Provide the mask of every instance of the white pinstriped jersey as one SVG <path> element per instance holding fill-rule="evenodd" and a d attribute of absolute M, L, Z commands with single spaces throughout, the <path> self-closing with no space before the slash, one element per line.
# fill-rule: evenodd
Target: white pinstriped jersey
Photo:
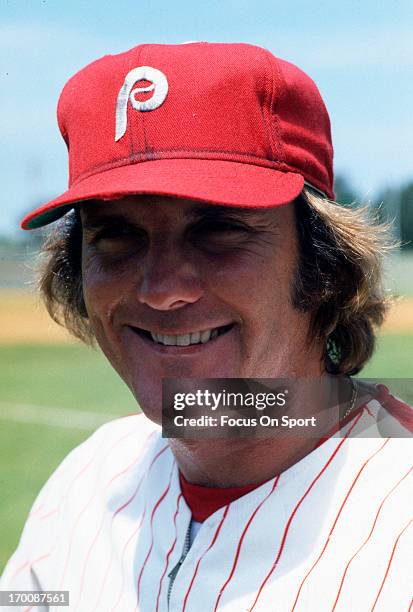
<path fill-rule="evenodd" d="M 141 415 L 126 417 L 104 425 L 65 459 L 39 494 L 26 523 L 19 547 L 8 563 L 1 582 L 1 589 L 70 590 L 70 611 L 94 612 L 119 611 L 201 612 L 368 611 L 407 611 L 411 605 L 413 557 L 412 501 L 413 497 L 412 460 L 413 440 L 352 437 L 364 422 L 374 428 L 380 404 L 374 399 L 345 428 L 285 472 L 212 514 L 201 526 L 182 563 L 178 564 L 185 546 L 188 550 L 188 531 L 192 517 L 180 490 L 178 469 L 171 451 L 156 426 Z M 174 580 L 169 576 L 174 567 L 176 574 Z"/>

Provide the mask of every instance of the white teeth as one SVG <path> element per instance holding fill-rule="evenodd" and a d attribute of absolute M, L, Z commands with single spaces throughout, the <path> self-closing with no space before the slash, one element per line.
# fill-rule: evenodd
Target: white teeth
<path fill-rule="evenodd" d="M 200 331 L 179 335 L 175 335 L 159 334 L 154 332 L 150 332 L 153 341 L 168 346 L 188 346 L 192 344 L 205 343 L 212 339 L 216 338 L 219 334 L 218 329 L 211 329 L 200 332 Z"/>
<path fill-rule="evenodd" d="M 209 341 L 211 337 L 211 330 L 207 330 L 202 332 L 201 333 L 201 338 L 200 336 L 201 343 L 205 343 Z"/>
<path fill-rule="evenodd" d="M 190 343 L 192 344 L 199 343 L 200 341 L 201 336 L 201 332 L 194 332 L 190 334 Z"/>
<path fill-rule="evenodd" d="M 180 346 L 188 346 L 190 343 L 190 334 L 184 334 L 186 335 L 181 335 L 176 337 L 177 339 L 177 345 Z"/>
<path fill-rule="evenodd" d="M 179 337 L 172 335 L 165 335 L 167 334 L 163 335 L 163 339 L 160 341 L 167 345 L 176 345 L 177 343 L 177 338 Z"/>

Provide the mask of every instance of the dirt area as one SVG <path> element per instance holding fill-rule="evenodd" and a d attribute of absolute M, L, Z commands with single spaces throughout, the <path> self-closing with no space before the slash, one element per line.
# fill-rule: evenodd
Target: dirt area
<path fill-rule="evenodd" d="M 59 344 L 74 341 L 66 331 L 51 320 L 39 299 L 34 295 L 24 291 L 12 290 L 1 290 L 0 295 L 0 344 L 40 343 L 44 344 L 51 343 Z M 406 298 L 395 305 L 390 313 L 382 331 L 387 334 L 396 333 L 413 333 L 413 298 Z"/>
<path fill-rule="evenodd" d="M 63 328 L 52 321 L 40 300 L 36 295 L 24 291 L 14 290 L 2 290 L 0 293 L 0 344 L 21 344 L 26 343 L 59 344 L 67 342 L 73 342 L 70 336 Z"/>
<path fill-rule="evenodd" d="M 413 298 L 404 298 L 394 305 L 382 329 L 382 333 L 413 333 Z"/>

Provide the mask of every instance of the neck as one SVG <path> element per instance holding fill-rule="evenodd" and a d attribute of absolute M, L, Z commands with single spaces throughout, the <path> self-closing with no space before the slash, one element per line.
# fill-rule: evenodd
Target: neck
<path fill-rule="evenodd" d="M 295 403 L 288 410 L 288 416 L 310 417 L 316 414 L 317 427 L 309 434 L 306 428 L 303 434 L 282 431 L 269 437 L 257 437 L 222 439 L 198 439 L 194 440 L 173 438 L 169 439 L 169 444 L 180 470 L 188 482 L 211 487 L 240 487 L 264 482 L 285 471 L 315 449 L 321 439 L 327 435 L 338 423 L 338 404 L 329 402 L 326 409 L 314 410 L 314 404 L 308 401 L 308 386 L 296 395 Z M 345 380 L 344 404 L 348 406 L 352 393 L 351 381 Z M 331 385 L 331 380 L 326 380 L 327 386 Z M 306 406 L 305 411 L 299 408 Z"/>

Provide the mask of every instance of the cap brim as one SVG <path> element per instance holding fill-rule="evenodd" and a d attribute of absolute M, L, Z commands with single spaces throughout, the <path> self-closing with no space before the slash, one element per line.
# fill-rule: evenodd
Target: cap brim
<path fill-rule="evenodd" d="M 296 198 L 302 191 L 304 184 L 304 179 L 299 173 L 285 172 L 262 166 L 222 160 L 180 159 L 154 160 L 121 166 L 89 176 L 71 186 L 65 193 L 28 214 L 21 223 L 22 229 L 33 229 L 41 227 L 58 219 L 71 209 L 77 203 L 95 199 L 110 200 L 136 194 L 151 194 L 189 199 L 236 207 L 259 208 L 267 208 L 287 204 Z"/>

